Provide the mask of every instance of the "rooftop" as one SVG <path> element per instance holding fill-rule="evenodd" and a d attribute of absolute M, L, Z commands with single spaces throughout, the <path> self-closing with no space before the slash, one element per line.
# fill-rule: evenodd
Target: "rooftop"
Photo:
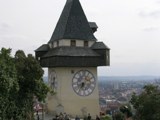
<path fill-rule="evenodd" d="M 53 33 L 51 38 L 49 42 L 58 41 L 56 40 L 65 39 L 74 39 L 87 40 L 92 40 L 96 41 L 96 40 L 95 36 L 94 36 L 91 28 L 87 19 L 80 3 L 79 0 L 67 0 L 66 4 L 65 5 L 61 15 Z"/>

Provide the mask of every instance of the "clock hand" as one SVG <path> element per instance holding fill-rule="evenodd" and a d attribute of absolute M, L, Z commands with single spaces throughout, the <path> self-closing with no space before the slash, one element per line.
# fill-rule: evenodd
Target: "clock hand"
<path fill-rule="evenodd" d="M 81 88 L 84 88 L 85 84 L 83 81 L 81 84 Z"/>
<path fill-rule="evenodd" d="M 88 77 L 85 77 L 86 82 L 87 81 L 90 81 L 92 78 L 87 76 Z"/>
<path fill-rule="evenodd" d="M 80 85 L 79 89 L 78 90 L 78 94 L 83 88 L 84 90 L 85 84 L 85 82 L 82 82 Z"/>

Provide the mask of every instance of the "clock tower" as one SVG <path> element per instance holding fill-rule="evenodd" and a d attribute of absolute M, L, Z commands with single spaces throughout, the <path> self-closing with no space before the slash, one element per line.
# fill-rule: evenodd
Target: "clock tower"
<path fill-rule="evenodd" d="M 50 88 L 56 93 L 53 95 L 49 94 L 47 100 L 48 111 L 53 114 L 58 114 L 61 112 L 65 112 L 70 115 L 74 117 L 77 115 L 83 117 L 90 113 L 93 119 L 97 115 L 99 115 L 99 96 L 98 87 L 97 66 L 109 66 L 110 62 L 109 59 L 109 48 L 102 42 L 98 42 L 94 34 L 98 27 L 95 22 L 88 22 L 80 3 L 79 0 L 67 0 L 61 15 L 53 33 L 48 43 L 41 46 L 35 51 L 37 60 L 39 60 L 42 67 L 48 67 L 48 81 Z"/>

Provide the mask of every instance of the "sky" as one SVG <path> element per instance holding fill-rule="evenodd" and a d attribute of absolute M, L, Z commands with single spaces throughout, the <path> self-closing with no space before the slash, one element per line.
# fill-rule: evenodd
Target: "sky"
<path fill-rule="evenodd" d="M 160 76 L 160 0 L 80 0 L 82 6 L 88 20 L 88 21 L 92 21 L 97 23 L 98 29 L 95 35 L 98 41 L 103 41 L 110 49 L 110 57 L 111 65 L 108 67 L 98 67 L 98 76 L 136 76 L 147 75 Z M 12 48 L 12 54 L 14 55 L 15 51 L 22 50 L 27 54 L 29 53 L 34 54 L 34 50 L 43 44 L 45 44 L 49 41 L 52 34 L 65 4 L 67 0 L 0 0 L 0 48 L 4 47 L 7 48 Z"/>

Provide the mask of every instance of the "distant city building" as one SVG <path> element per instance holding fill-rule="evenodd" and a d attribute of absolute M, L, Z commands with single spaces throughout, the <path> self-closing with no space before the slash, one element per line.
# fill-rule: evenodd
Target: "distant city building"
<path fill-rule="evenodd" d="M 116 82 L 114 82 L 114 89 L 117 90 L 119 89 L 119 84 L 116 80 Z"/>

